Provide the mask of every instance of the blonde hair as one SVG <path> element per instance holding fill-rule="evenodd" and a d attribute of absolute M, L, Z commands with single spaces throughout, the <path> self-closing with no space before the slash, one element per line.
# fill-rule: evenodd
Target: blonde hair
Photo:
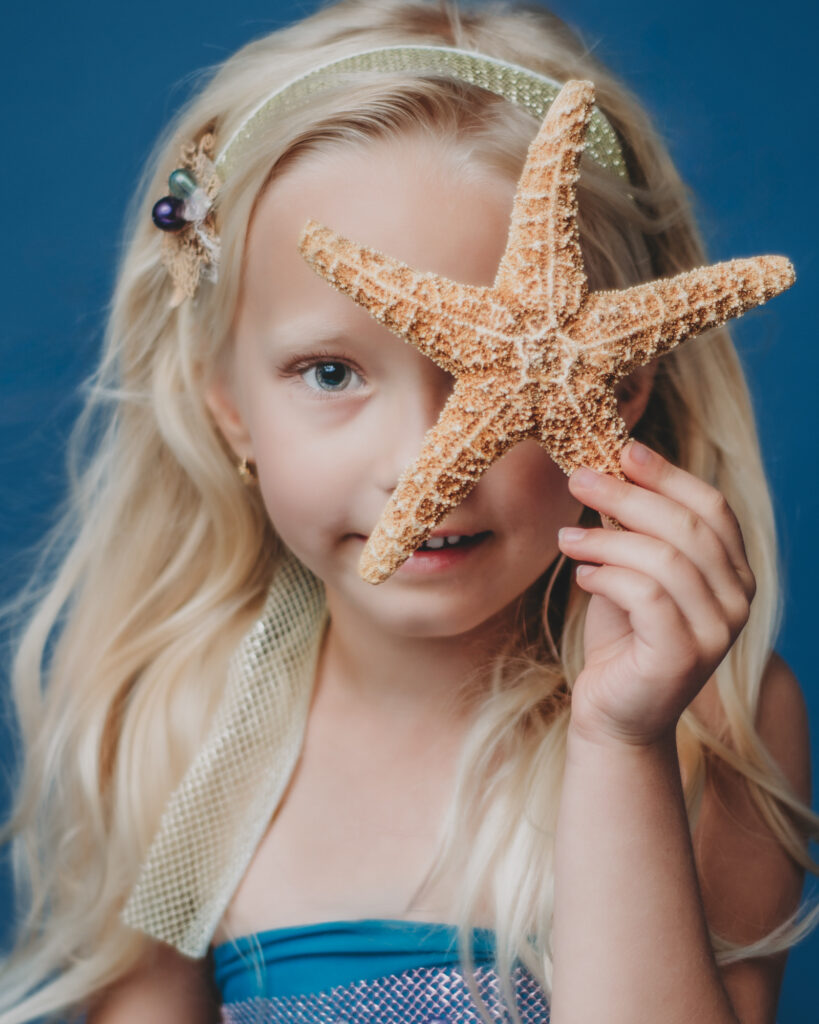
<path fill-rule="evenodd" d="M 25 909 L 15 950 L 0 970 L 0 1024 L 13 1024 L 82 1005 L 141 961 L 148 939 L 123 925 L 119 917 L 168 799 L 200 745 L 222 695 L 228 657 L 259 611 L 279 559 L 281 547 L 258 499 L 243 486 L 203 401 L 204 387 L 230 340 L 247 230 L 259 195 L 276 174 L 308 150 L 420 130 L 453 139 L 470 162 L 517 177 L 537 125 L 533 116 L 476 87 L 437 77 L 395 74 L 371 77 L 316 97 L 269 125 L 222 187 L 218 209 L 222 254 L 219 282 L 201 284 L 196 300 L 169 310 L 170 289 L 149 210 L 178 161 L 179 148 L 214 124 L 218 139 L 227 137 L 264 94 L 312 66 L 372 46 L 428 42 L 482 51 L 555 77 L 593 79 L 598 102 L 623 141 L 631 184 L 585 161 L 578 190 L 583 251 L 592 288 L 621 287 L 707 263 L 684 188 L 653 126 L 635 99 L 587 51 L 563 23 L 546 12 L 499 2 L 460 9 L 448 0 L 345 0 L 246 46 L 218 68 L 158 142 L 131 207 L 102 359 L 74 438 L 70 499 L 40 569 L 47 582 L 19 602 L 28 609 L 14 660 L 11 681 L 25 753 L 14 808 L 1 838 L 13 837 L 13 870 Z M 464 747 L 437 867 L 460 864 L 459 935 L 467 968 L 479 893 L 491 893 L 504 996 L 515 1010 L 509 975 L 516 956 L 550 992 L 554 838 L 573 682 L 582 668 L 582 632 L 588 597 L 571 585 L 562 559 L 545 587 L 560 660 L 551 659 L 543 632 L 491 667 L 489 684 Z M 781 600 L 774 517 L 743 372 L 728 331 L 720 328 L 660 359 L 650 403 L 633 434 L 722 491 L 739 519 L 758 588 L 747 626 L 716 673 L 726 728 L 716 736 L 688 709 L 679 721 L 678 740 L 690 825 L 695 827 L 711 760 L 724 762 L 741 775 L 772 832 L 794 860 L 815 873 L 806 843 L 819 833 L 819 818 L 799 798 L 761 741 L 754 725 L 762 677 L 779 628 Z M 814 924 L 795 916 L 750 947 L 711 935 L 718 964 L 787 949 Z"/>

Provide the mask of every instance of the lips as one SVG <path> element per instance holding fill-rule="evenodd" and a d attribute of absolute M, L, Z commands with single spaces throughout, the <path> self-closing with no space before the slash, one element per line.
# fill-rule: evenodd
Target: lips
<path fill-rule="evenodd" d="M 472 534 L 445 533 L 440 531 L 427 538 L 426 542 L 418 547 L 397 571 L 396 575 L 402 578 L 418 577 L 423 578 L 434 577 L 468 564 L 475 551 L 482 550 L 484 545 L 492 536 L 492 531 L 484 531 Z M 360 534 L 352 535 L 361 543 L 366 542 L 367 537 Z"/>

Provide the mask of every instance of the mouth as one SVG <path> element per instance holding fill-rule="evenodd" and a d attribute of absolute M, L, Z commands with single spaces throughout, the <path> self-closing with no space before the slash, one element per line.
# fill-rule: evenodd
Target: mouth
<path fill-rule="evenodd" d="M 457 569 L 468 564 L 476 551 L 482 550 L 487 541 L 492 537 L 492 531 L 483 531 L 473 534 L 440 534 L 431 536 L 413 552 L 399 568 L 396 574 L 402 578 L 409 577 L 426 577 L 431 574 L 435 576 L 448 570 Z M 367 537 L 362 535 L 354 535 L 362 543 L 366 543 Z"/>

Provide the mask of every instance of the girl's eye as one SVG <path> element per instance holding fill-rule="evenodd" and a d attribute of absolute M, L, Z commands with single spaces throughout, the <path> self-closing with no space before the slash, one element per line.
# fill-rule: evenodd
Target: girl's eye
<path fill-rule="evenodd" d="M 359 384 L 364 382 L 359 374 L 346 363 L 335 360 L 323 360 L 310 365 L 298 372 L 310 389 L 330 392 L 347 390 L 355 379 Z"/>

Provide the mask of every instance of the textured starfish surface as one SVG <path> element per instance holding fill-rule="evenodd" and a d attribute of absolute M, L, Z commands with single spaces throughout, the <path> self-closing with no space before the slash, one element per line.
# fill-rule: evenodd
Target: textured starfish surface
<path fill-rule="evenodd" d="M 529 150 L 515 195 L 507 243 L 492 287 L 471 286 L 417 270 L 376 250 L 355 243 L 310 220 L 298 241 L 301 253 L 315 271 L 455 377 L 455 383 L 436 424 L 427 432 L 419 458 L 404 471 L 363 551 L 358 571 L 364 580 L 377 584 L 387 579 L 469 493 L 486 469 L 512 446 L 529 437 L 536 439 L 567 474 L 584 464 L 624 479 L 618 458 L 629 434 L 618 412 L 613 386 L 628 373 L 685 340 L 763 303 L 794 283 L 794 269 L 784 256 L 763 256 L 728 261 L 620 290 L 588 292 L 577 221 L 576 182 L 595 90 L 589 81 L 569 81 L 554 100 Z"/>

